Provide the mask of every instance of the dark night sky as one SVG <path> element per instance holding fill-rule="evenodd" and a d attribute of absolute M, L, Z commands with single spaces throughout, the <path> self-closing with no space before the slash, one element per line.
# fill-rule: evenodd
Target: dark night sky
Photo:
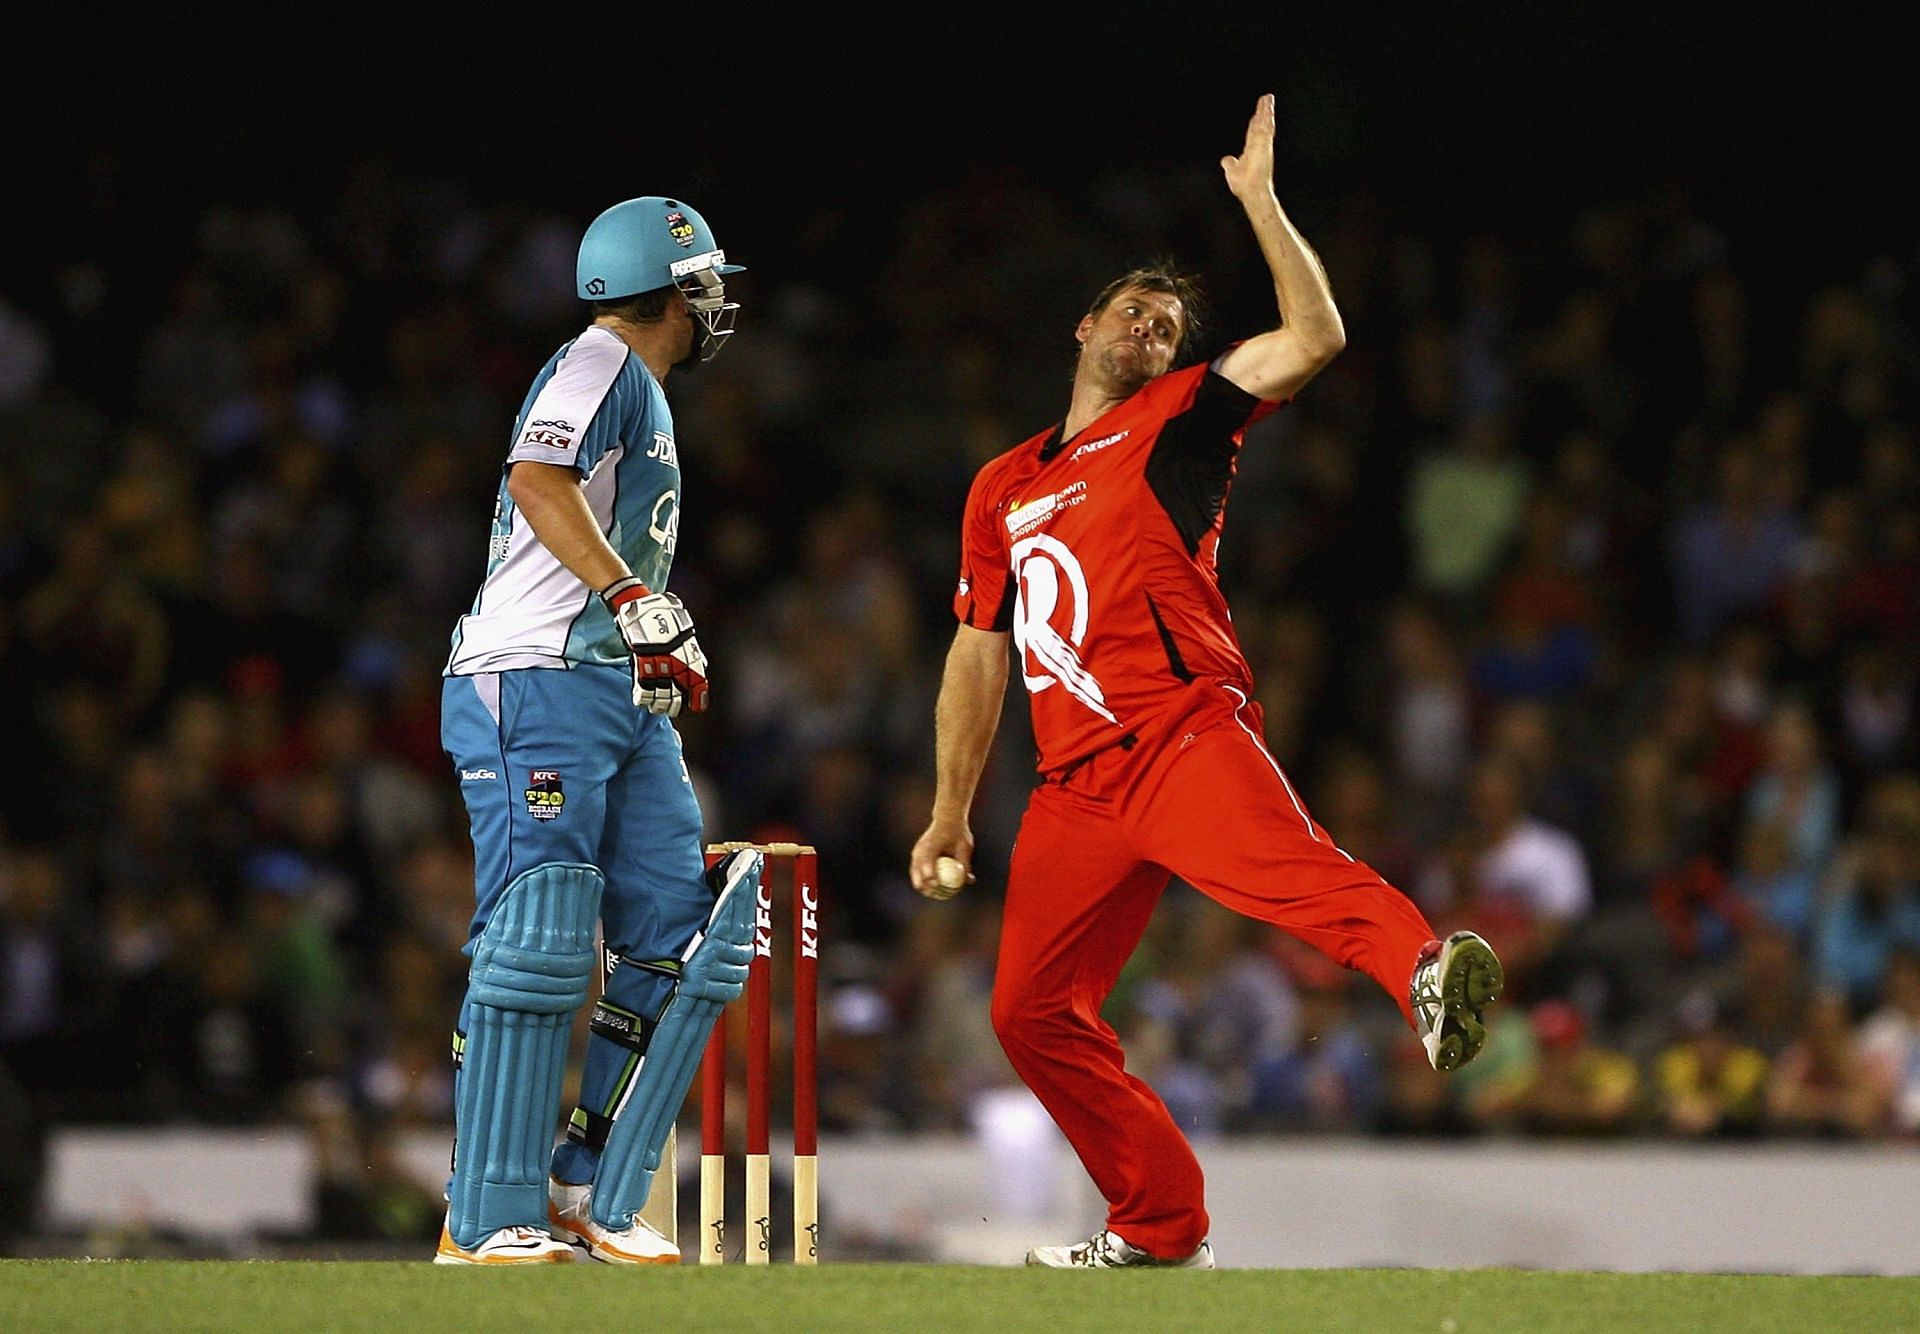
<path fill-rule="evenodd" d="M 713 5 L 666 16 L 632 7 L 563 10 L 490 27 L 472 11 L 417 29 L 378 31 L 313 10 L 214 38 L 172 18 L 146 42 L 121 28 L 110 50 L 52 45 L 7 92 L 17 102 L 7 175 L 37 205 L 14 215 L 9 279 L 68 243 L 66 202 L 85 198 L 88 164 L 110 149 L 121 191 L 112 208 L 133 243 L 162 254 L 211 200 L 324 208 L 352 160 L 378 154 L 408 170 L 458 178 L 478 197 L 530 201 L 590 216 L 598 201 L 657 191 L 697 198 L 708 213 L 749 219 L 727 242 L 736 252 L 778 256 L 782 221 L 827 198 L 884 222 L 898 203 L 976 163 L 1005 163 L 1069 192 L 1112 166 L 1210 162 L 1234 147 L 1255 96 L 1270 89 L 1281 95 L 1281 188 L 1368 189 L 1435 232 L 1557 215 L 1571 204 L 1680 180 L 1707 210 L 1738 219 L 1748 235 L 1786 250 L 1910 246 L 1914 227 L 1890 205 L 1885 165 L 1905 166 L 1913 100 L 1892 60 L 1903 47 L 1855 25 L 1829 29 L 1731 7 L 1562 4 L 1230 5 L 1199 1 L 1076 7 L 1100 18 L 1078 26 L 1015 11 L 811 10 L 775 23 Z"/>

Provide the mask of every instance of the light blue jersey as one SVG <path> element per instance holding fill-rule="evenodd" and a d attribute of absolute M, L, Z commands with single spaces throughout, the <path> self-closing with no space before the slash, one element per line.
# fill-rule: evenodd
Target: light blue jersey
<path fill-rule="evenodd" d="M 584 491 L 591 511 L 611 544 L 649 589 L 664 592 L 677 539 L 681 485 L 672 415 L 663 391 L 641 360 L 612 331 L 594 325 L 560 349 L 535 378 L 515 423 L 508 464 L 525 461 L 574 466 L 584 477 Z M 456 625 L 444 675 L 465 676 L 524 668 L 557 668 L 583 664 L 626 665 L 631 655 L 601 600 L 543 546 L 509 495 L 504 469 L 496 501 L 486 574 L 471 609 Z"/>

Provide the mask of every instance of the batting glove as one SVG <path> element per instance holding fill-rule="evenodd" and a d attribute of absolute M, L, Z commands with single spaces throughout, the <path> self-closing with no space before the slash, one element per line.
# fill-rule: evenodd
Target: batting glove
<path fill-rule="evenodd" d="M 695 637 L 691 617 L 676 595 L 650 592 L 638 578 L 627 577 L 610 585 L 600 593 L 632 655 L 634 679 L 633 702 L 651 712 L 677 716 L 683 706 L 696 713 L 707 709 L 709 692 L 706 657 Z"/>

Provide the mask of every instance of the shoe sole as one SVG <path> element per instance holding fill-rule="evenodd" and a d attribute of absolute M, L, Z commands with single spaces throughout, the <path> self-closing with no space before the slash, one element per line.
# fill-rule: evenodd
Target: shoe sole
<path fill-rule="evenodd" d="M 1504 988 L 1504 971 L 1492 948 L 1477 936 L 1462 934 L 1449 939 L 1447 960 L 1438 982 L 1443 1011 L 1442 1034 L 1435 1050 L 1435 1065 L 1442 1073 L 1456 1069 L 1475 1058 L 1485 1045 L 1486 1031 L 1482 1010 L 1500 997 Z"/>
<path fill-rule="evenodd" d="M 549 1217 L 552 1228 L 557 1230 L 561 1239 L 593 1261 L 613 1265 L 673 1265 L 681 1262 L 678 1255 L 654 1257 L 637 1257 L 607 1252 L 550 1207 Z"/>
<path fill-rule="evenodd" d="M 439 1265 L 454 1265 L 478 1267 L 519 1266 L 545 1264 L 563 1264 L 571 1262 L 573 1257 L 570 1251 L 518 1258 L 480 1258 L 455 1250 L 437 1249 L 432 1263 Z"/>
<path fill-rule="evenodd" d="M 1194 1255 L 1182 1261 L 1163 1261 L 1107 1266 L 1082 1266 L 1070 1264 L 1059 1264 L 1040 1258 L 1040 1248 L 1033 1248 L 1028 1251 L 1025 1261 L 1027 1267 L 1046 1267 L 1067 1269 L 1096 1267 L 1103 1268 L 1150 1268 L 1211 1270 L 1216 1268 L 1214 1256 L 1209 1242 L 1203 1242 Z"/>

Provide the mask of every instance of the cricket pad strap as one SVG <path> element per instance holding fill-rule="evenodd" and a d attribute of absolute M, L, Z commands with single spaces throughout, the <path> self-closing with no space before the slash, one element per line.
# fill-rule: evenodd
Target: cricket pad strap
<path fill-rule="evenodd" d="M 591 1033 L 631 1053 L 638 1067 L 648 1049 L 656 1025 L 640 1014 L 603 997 L 594 1004 L 589 1027 Z M 584 1104 L 575 1108 L 570 1117 L 567 1132 L 567 1139 L 596 1153 L 603 1150 L 614 1122 L 611 1115 L 601 1113 Z M 678 977 L 679 961 L 674 960 L 672 976 Z"/>
<path fill-rule="evenodd" d="M 678 1116 L 714 1025 L 727 1005 L 743 993 L 752 957 L 755 908 L 762 880 L 763 854 L 751 850 L 736 852 L 714 868 L 723 873 L 715 905 L 703 930 L 697 933 L 681 957 L 681 975 L 647 1041 L 627 1105 L 615 1113 L 595 1177 L 590 1213 L 596 1222 L 616 1231 L 625 1229 L 645 1203 L 669 1132 Z"/>
<path fill-rule="evenodd" d="M 470 1248 L 504 1226 L 545 1225 L 547 1174 L 574 1016 L 587 998 L 597 965 L 595 938 L 605 877 L 592 865 L 550 862 L 521 874 L 502 894 L 474 947 L 469 971 L 467 1024 L 456 1086 L 456 1153 L 449 1193 L 449 1225 L 455 1242 Z"/>

